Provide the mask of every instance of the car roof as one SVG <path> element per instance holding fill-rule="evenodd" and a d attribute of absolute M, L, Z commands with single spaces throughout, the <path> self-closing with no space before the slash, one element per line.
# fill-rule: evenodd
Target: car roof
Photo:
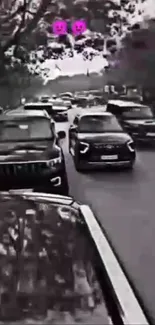
<path fill-rule="evenodd" d="M 100 111 L 96 110 L 96 111 L 90 108 L 90 110 L 86 112 L 80 112 L 78 115 L 77 113 L 77 117 L 82 118 L 80 117 L 87 116 L 113 116 L 113 114 L 109 112 L 105 111 L 107 112 L 102 111 L 104 112 Z"/>
<path fill-rule="evenodd" d="M 119 105 L 117 106 L 128 107 L 135 107 L 135 106 L 140 108 L 147 107 L 147 106 L 142 104 L 130 101 L 118 100 L 120 99 L 116 100 L 118 99 L 114 100 L 110 100 L 109 99 L 108 104 Z"/>
<path fill-rule="evenodd" d="M 48 119 L 50 119 L 49 115 L 48 114 L 45 110 L 30 110 L 18 109 L 14 109 L 16 110 L 12 110 L 8 111 L 5 113 L 1 115 L 0 116 L 0 120 L 5 120 L 13 118 L 29 118 L 34 117 L 38 118 L 40 117 L 44 117 Z"/>
<path fill-rule="evenodd" d="M 33 102 L 25 103 L 24 107 L 29 106 L 37 106 L 35 107 L 42 106 L 46 106 L 47 108 L 48 105 L 51 106 L 51 104 L 49 100 L 47 103 L 40 101 L 42 102 Z"/>

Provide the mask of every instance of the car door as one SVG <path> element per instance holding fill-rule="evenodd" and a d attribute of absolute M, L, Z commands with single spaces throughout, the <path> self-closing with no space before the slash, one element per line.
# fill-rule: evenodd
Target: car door
<path fill-rule="evenodd" d="M 75 153 L 75 149 L 77 138 L 78 130 L 78 126 L 79 120 L 77 116 L 76 116 L 74 120 L 72 125 L 70 126 L 69 131 L 69 151 L 73 156 Z"/>
<path fill-rule="evenodd" d="M 110 102 L 107 106 L 107 111 L 111 113 L 116 116 L 116 117 L 118 120 L 120 124 L 122 124 L 121 111 L 122 111 L 120 106 L 115 104 L 110 104 Z"/>

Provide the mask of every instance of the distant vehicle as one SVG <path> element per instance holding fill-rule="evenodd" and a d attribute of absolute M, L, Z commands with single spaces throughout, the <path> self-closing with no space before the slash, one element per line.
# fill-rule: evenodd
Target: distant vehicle
<path fill-rule="evenodd" d="M 70 98 L 72 98 L 73 94 L 70 92 L 63 92 L 65 93 L 60 93 L 59 96 L 61 97 L 65 97 L 63 96 Z"/>
<path fill-rule="evenodd" d="M 150 107 L 145 105 L 140 104 L 135 102 L 124 101 L 118 100 L 110 100 L 108 103 L 107 107 L 107 111 L 110 112 L 115 115 L 121 124 L 125 131 L 129 133 L 136 141 L 145 142 L 149 143 L 150 142 L 155 141 L 155 119 L 153 115 L 153 113 Z"/>
<path fill-rule="evenodd" d="M 44 103 L 46 103 L 50 101 L 51 97 L 47 95 L 43 95 L 45 96 L 41 96 L 40 101 Z"/>
<path fill-rule="evenodd" d="M 89 108 L 94 107 L 98 108 L 98 106 L 105 105 L 106 103 L 105 99 L 102 97 L 98 96 L 94 96 L 90 94 L 88 96 L 82 97 L 77 97 L 76 102 L 77 106 L 83 108 Z"/>
<path fill-rule="evenodd" d="M 64 121 L 68 121 L 68 105 L 66 105 L 66 103 L 62 100 L 57 99 L 52 101 L 51 100 L 52 106 L 52 110 L 53 118 L 56 119 L 54 120 L 59 122 Z"/>
<path fill-rule="evenodd" d="M 70 98 L 66 96 L 62 96 L 61 98 L 66 106 L 69 108 L 67 109 L 72 109 L 72 104 L 71 100 L 67 99 Z"/>
<path fill-rule="evenodd" d="M 57 134 L 56 134 L 53 121 L 48 115 L 46 111 L 36 110 L 13 110 L 0 116 L 0 178 L 1 176 L 0 190 L 27 188 L 31 188 L 38 191 L 68 195 L 69 189 L 65 164 L 64 155 L 61 147 L 60 147 L 58 139 L 64 138 L 66 135 L 64 131 L 61 131 Z"/>
<path fill-rule="evenodd" d="M 121 126 L 117 120 L 115 116 L 110 113 L 106 112 L 96 112 L 96 113 L 88 111 L 77 115 L 69 129 L 69 151 L 73 158 L 76 170 L 79 171 L 83 171 L 89 169 L 108 167 L 122 167 L 128 169 L 132 169 L 134 165 L 136 156 L 134 141 L 132 139 L 128 134 L 124 132 Z"/>
<path fill-rule="evenodd" d="M 32 325 L 63 324 L 73 325 L 77 323 L 81 325 L 85 324 L 104 325 L 129 325 L 140 324 L 149 325 L 145 312 L 142 308 L 107 238 L 89 206 L 78 203 L 73 198 L 21 190 L 0 193 L 0 209 L 1 213 L 0 232 L 0 263 L 1 285 L 1 304 L 0 323 L 4 325 L 19 324 L 28 324 L 30 319 Z"/>
<path fill-rule="evenodd" d="M 46 113 L 50 114 L 48 115 L 52 117 L 52 106 L 51 102 L 29 102 L 24 105 L 24 110 L 33 110 L 31 111 L 36 110 L 34 111 L 39 110 L 44 110 L 48 112 Z"/>

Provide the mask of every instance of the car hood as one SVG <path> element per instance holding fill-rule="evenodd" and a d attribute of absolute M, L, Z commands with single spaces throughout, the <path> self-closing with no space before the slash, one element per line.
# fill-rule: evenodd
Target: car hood
<path fill-rule="evenodd" d="M 124 143 L 132 138 L 127 134 L 122 132 L 123 133 L 119 133 L 107 132 L 105 133 L 79 133 L 78 135 L 78 139 L 82 141 L 97 142 L 115 143 Z"/>
<path fill-rule="evenodd" d="M 60 149 L 53 143 L 55 142 L 47 141 L 43 141 L 39 143 L 35 141 L 30 143 L 28 142 L 21 142 L 16 143 L 10 142 L 4 143 L 0 143 L 0 162 L 23 161 L 39 161 L 52 159 L 57 157 Z"/>
<path fill-rule="evenodd" d="M 151 125 L 155 126 L 155 119 L 148 119 L 144 120 L 142 119 L 138 119 L 136 120 L 128 120 L 124 121 L 128 124 L 133 125 L 141 125 L 148 126 L 150 125 L 153 126 Z"/>

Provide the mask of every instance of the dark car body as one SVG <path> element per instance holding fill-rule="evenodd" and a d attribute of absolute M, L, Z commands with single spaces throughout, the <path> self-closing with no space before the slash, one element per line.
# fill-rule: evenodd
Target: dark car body
<path fill-rule="evenodd" d="M 27 103 L 24 105 L 24 109 L 27 110 L 46 110 L 50 117 L 51 116 L 56 122 L 67 121 L 68 119 L 68 113 L 67 115 L 68 108 L 64 105 L 63 104 L 62 109 L 58 108 L 57 110 L 57 107 L 55 103 L 57 102 L 57 99 L 49 99 L 51 100 L 41 102 L 33 103 Z"/>
<path fill-rule="evenodd" d="M 96 168 L 110 166 L 121 166 L 131 169 L 133 167 L 136 155 L 133 141 L 129 135 L 123 131 L 117 120 L 113 114 L 106 112 L 95 112 L 90 110 L 86 113 L 82 113 L 76 116 L 74 121 L 69 130 L 69 150 L 73 157 L 75 165 L 75 167 L 78 171 L 83 170 L 89 168 Z"/>
<path fill-rule="evenodd" d="M 1 293 L 0 324 L 5 325 L 22 325 L 31 324 L 35 325 L 68 324 L 117 325 L 129 325 L 140 324 L 149 325 L 148 317 L 138 301 L 136 294 L 122 268 L 107 237 L 89 206 L 75 202 L 73 198 L 69 197 L 39 193 L 12 191 L 0 193 L 0 209 L 1 213 L 0 232 L 0 265 Z"/>
<path fill-rule="evenodd" d="M 58 122 L 64 122 L 68 121 L 68 105 L 64 103 L 66 102 L 61 99 L 53 99 L 51 100 L 52 106 L 52 115 L 55 121 Z"/>
<path fill-rule="evenodd" d="M 25 103 L 24 107 L 24 111 L 25 110 L 31 111 L 30 110 L 34 111 L 39 110 L 39 111 L 42 110 L 46 111 L 50 117 L 51 116 L 53 118 L 52 105 L 49 101 L 49 100 L 50 99 L 36 102 L 31 102 Z"/>
<path fill-rule="evenodd" d="M 0 189 L 3 190 L 13 188 L 34 188 L 38 191 L 42 191 L 68 195 L 69 190 L 68 185 L 66 170 L 64 156 L 62 149 L 59 144 L 58 137 L 55 132 L 54 125 L 47 113 L 43 111 L 14 111 L 5 114 L 0 116 L 0 180 L 1 178 Z"/>
<path fill-rule="evenodd" d="M 144 105 L 134 102 L 125 101 L 117 100 L 110 100 L 107 105 L 107 111 L 110 112 L 116 116 L 119 121 L 126 132 L 128 132 L 136 141 L 141 142 L 145 142 L 149 143 L 150 142 L 155 141 L 155 119 L 152 112 L 151 108 L 148 106 Z"/>

